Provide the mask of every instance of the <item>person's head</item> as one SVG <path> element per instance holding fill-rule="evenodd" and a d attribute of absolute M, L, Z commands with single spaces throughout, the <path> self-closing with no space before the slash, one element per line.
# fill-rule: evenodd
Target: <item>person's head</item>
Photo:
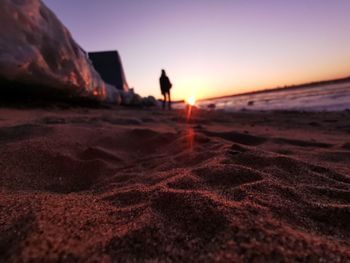
<path fill-rule="evenodd" d="M 165 70 L 163 68 L 161 72 L 162 76 L 165 76 L 166 74 Z"/>

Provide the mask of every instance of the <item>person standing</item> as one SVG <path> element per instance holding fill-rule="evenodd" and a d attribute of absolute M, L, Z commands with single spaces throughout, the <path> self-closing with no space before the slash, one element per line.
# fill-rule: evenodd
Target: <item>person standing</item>
<path fill-rule="evenodd" d="M 160 84 L 161 92 L 164 98 L 163 103 L 163 108 L 164 110 L 166 106 L 166 102 L 168 99 L 168 108 L 171 109 L 171 101 L 170 90 L 172 86 L 172 84 L 169 79 L 167 75 L 166 74 L 165 70 L 163 69 L 161 73 L 161 76 L 159 80 L 160 80 Z"/>

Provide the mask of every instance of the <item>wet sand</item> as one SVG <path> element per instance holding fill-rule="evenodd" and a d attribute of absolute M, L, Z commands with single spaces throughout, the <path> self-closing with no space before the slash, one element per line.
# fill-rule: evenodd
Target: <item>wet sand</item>
<path fill-rule="evenodd" d="M 350 260 L 350 111 L 336 113 L 258 112 L 229 113 L 194 111 L 191 122 L 187 123 L 183 111 L 115 109 L 11 109 L 2 108 L 0 113 L 0 259 L 5 262 L 191 262 L 269 262 L 273 261 L 344 262 Z"/>

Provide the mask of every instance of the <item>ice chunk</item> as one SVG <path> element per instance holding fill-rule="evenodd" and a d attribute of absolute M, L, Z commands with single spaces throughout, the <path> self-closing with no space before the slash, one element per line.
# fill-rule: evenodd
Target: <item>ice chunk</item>
<path fill-rule="evenodd" d="M 67 29 L 49 9 L 39 0 L 0 0 L 0 79 L 23 84 L 44 86 L 50 89 L 57 89 L 65 91 L 70 96 L 86 97 L 112 101 L 117 97 L 117 92 L 113 87 L 106 84 L 95 70 L 85 51 L 74 41 L 70 33 Z"/>

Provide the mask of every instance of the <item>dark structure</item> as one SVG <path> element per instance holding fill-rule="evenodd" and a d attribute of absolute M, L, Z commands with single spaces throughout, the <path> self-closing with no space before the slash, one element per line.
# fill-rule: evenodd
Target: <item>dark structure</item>
<path fill-rule="evenodd" d="M 93 64 L 93 65 L 96 70 L 100 75 L 105 82 L 116 87 L 119 91 L 120 90 L 128 91 L 129 88 L 126 80 L 121 60 L 119 55 L 117 51 L 103 51 L 99 52 L 89 52 L 88 55 Z"/>

